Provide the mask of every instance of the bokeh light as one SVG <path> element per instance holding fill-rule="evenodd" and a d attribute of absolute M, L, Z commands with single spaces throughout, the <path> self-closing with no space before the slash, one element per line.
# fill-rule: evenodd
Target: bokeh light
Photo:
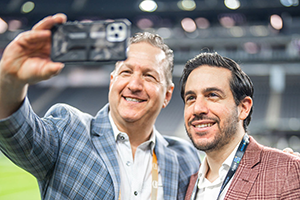
<path fill-rule="evenodd" d="M 181 25 L 183 29 L 187 32 L 193 32 L 195 31 L 197 27 L 196 28 L 196 24 L 193 19 L 189 18 L 185 18 L 181 21 Z"/>
<path fill-rule="evenodd" d="M 0 34 L 1 34 L 7 31 L 8 27 L 8 25 L 1 17 L 0 20 Z"/>
<path fill-rule="evenodd" d="M 32 11 L 35 7 L 35 6 L 34 2 L 28 1 L 24 3 L 21 8 L 21 12 L 24 13 L 28 13 Z"/>
<path fill-rule="evenodd" d="M 152 0 L 146 0 L 142 1 L 139 5 L 139 7 L 142 11 L 147 12 L 154 12 L 157 8 L 158 7 L 156 2 Z"/>
<path fill-rule="evenodd" d="M 234 10 L 238 9 L 240 6 L 240 1 L 238 0 L 224 0 L 224 3 L 227 8 Z"/>
<path fill-rule="evenodd" d="M 281 30 L 283 27 L 283 22 L 282 18 L 278 15 L 275 14 L 271 16 L 270 19 L 270 23 L 273 28 L 277 30 Z"/>
<path fill-rule="evenodd" d="M 177 4 L 178 7 L 182 10 L 188 11 L 192 11 L 196 8 L 196 4 L 194 0 L 181 0 L 183 1 L 179 1 Z"/>

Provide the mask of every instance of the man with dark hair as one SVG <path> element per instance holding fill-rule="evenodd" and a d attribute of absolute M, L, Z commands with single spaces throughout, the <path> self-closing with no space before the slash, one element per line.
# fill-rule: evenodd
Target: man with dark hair
<path fill-rule="evenodd" d="M 59 14 L 45 18 L 34 26 L 32 30 L 22 33 L 7 46 L 0 62 L 0 150 L 16 164 L 34 175 L 38 181 L 42 199 L 103 199 L 107 200 L 128 199 L 160 199 L 171 200 L 184 198 L 191 174 L 196 173 L 200 162 L 196 149 L 189 143 L 181 139 L 163 136 L 155 129 L 154 124 L 161 109 L 167 106 L 172 96 L 174 85 L 172 81 L 173 59 L 173 53 L 158 35 L 148 33 L 138 34 L 131 38 L 128 53 L 128 58 L 124 61 L 118 61 L 111 75 L 109 95 L 109 103 L 101 109 L 95 117 L 91 116 L 65 104 L 58 104 L 53 106 L 42 119 L 34 113 L 26 96 L 28 85 L 50 78 L 59 73 L 63 67 L 63 63 L 55 63 L 50 60 L 51 38 L 51 27 L 57 23 L 62 23 L 66 21 L 66 15 Z"/>
<path fill-rule="evenodd" d="M 216 53 L 203 53 L 186 63 L 181 80 L 182 80 L 181 95 L 185 103 L 184 114 L 185 124 L 186 130 L 195 147 L 200 150 L 205 151 L 206 155 L 198 173 L 194 174 L 191 179 L 185 200 L 204 199 L 261 199 L 300 199 L 300 158 L 274 149 L 270 148 L 261 145 L 256 142 L 253 137 L 247 135 L 247 127 L 250 123 L 253 103 L 253 86 L 251 80 L 241 69 L 237 63 L 230 59 L 221 56 Z"/>

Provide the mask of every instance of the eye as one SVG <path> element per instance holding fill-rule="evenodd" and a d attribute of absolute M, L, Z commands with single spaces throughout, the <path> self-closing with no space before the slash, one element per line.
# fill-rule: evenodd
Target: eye
<path fill-rule="evenodd" d="M 131 73 L 131 71 L 127 69 L 123 69 L 125 70 L 120 71 L 120 75 L 126 75 Z"/>
<path fill-rule="evenodd" d="M 216 92 L 211 92 L 209 93 L 205 96 L 208 96 L 206 97 L 212 100 L 217 100 L 221 98 L 220 94 L 219 94 Z"/>
<path fill-rule="evenodd" d="M 149 80 L 152 80 L 157 81 L 157 78 L 153 75 L 149 73 L 147 73 L 146 75 L 145 73 L 145 77 Z"/>
<path fill-rule="evenodd" d="M 185 97 L 185 102 L 189 102 L 194 100 L 196 98 L 194 96 L 190 95 Z"/>
<path fill-rule="evenodd" d="M 213 97 L 218 97 L 220 96 L 216 93 L 212 93 L 214 92 L 208 94 L 210 95 L 208 96 Z"/>

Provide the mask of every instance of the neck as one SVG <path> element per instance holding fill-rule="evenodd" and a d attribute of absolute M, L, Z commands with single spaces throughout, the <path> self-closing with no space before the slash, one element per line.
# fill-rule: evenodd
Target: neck
<path fill-rule="evenodd" d="M 154 123 L 150 123 L 144 124 L 137 122 L 131 122 L 119 123 L 114 119 L 113 119 L 119 131 L 124 132 L 128 135 L 132 151 L 133 156 L 134 158 L 135 152 L 138 146 L 149 139 L 153 131 L 153 127 Z"/>
<path fill-rule="evenodd" d="M 206 152 L 208 166 L 208 170 L 206 176 L 207 179 L 211 182 L 212 182 L 218 178 L 219 176 L 219 170 L 221 167 L 223 163 L 229 156 L 235 148 L 241 141 L 244 135 L 244 132 L 233 137 L 231 141 L 227 144 L 216 150 L 210 151 L 211 152 Z"/>

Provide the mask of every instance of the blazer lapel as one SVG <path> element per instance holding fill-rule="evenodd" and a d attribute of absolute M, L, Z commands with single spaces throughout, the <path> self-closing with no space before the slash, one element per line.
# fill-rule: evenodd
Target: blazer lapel
<path fill-rule="evenodd" d="M 247 148 L 239 166 L 238 169 L 235 174 L 231 184 L 225 197 L 226 200 L 243 199 L 247 199 L 248 196 L 259 174 L 259 164 L 261 160 L 261 156 L 262 150 L 258 145 L 256 141 L 250 135 L 250 142 Z"/>
<path fill-rule="evenodd" d="M 168 142 L 159 134 L 157 134 L 156 137 L 155 153 L 156 153 L 158 161 L 158 165 L 160 169 L 160 173 L 162 178 L 164 195 L 164 199 L 167 200 L 172 200 L 177 199 L 177 195 L 179 174 L 179 166 L 178 161 L 176 158 L 176 154 L 171 150 L 167 148 Z"/>
<path fill-rule="evenodd" d="M 198 178 L 198 172 L 194 174 L 190 177 L 190 180 L 188 188 L 186 193 L 185 200 L 190 200 L 194 189 L 196 183 Z"/>
<path fill-rule="evenodd" d="M 106 167 L 113 181 L 113 183 L 115 190 L 115 199 L 118 199 L 120 186 L 120 171 L 117 158 L 117 152 L 116 145 L 111 125 L 109 121 L 108 114 L 108 110 L 109 108 L 108 103 L 107 105 L 103 107 L 104 108 L 100 110 L 95 119 L 91 122 L 91 126 L 92 140 L 96 149 L 96 150 L 106 165 Z"/>

